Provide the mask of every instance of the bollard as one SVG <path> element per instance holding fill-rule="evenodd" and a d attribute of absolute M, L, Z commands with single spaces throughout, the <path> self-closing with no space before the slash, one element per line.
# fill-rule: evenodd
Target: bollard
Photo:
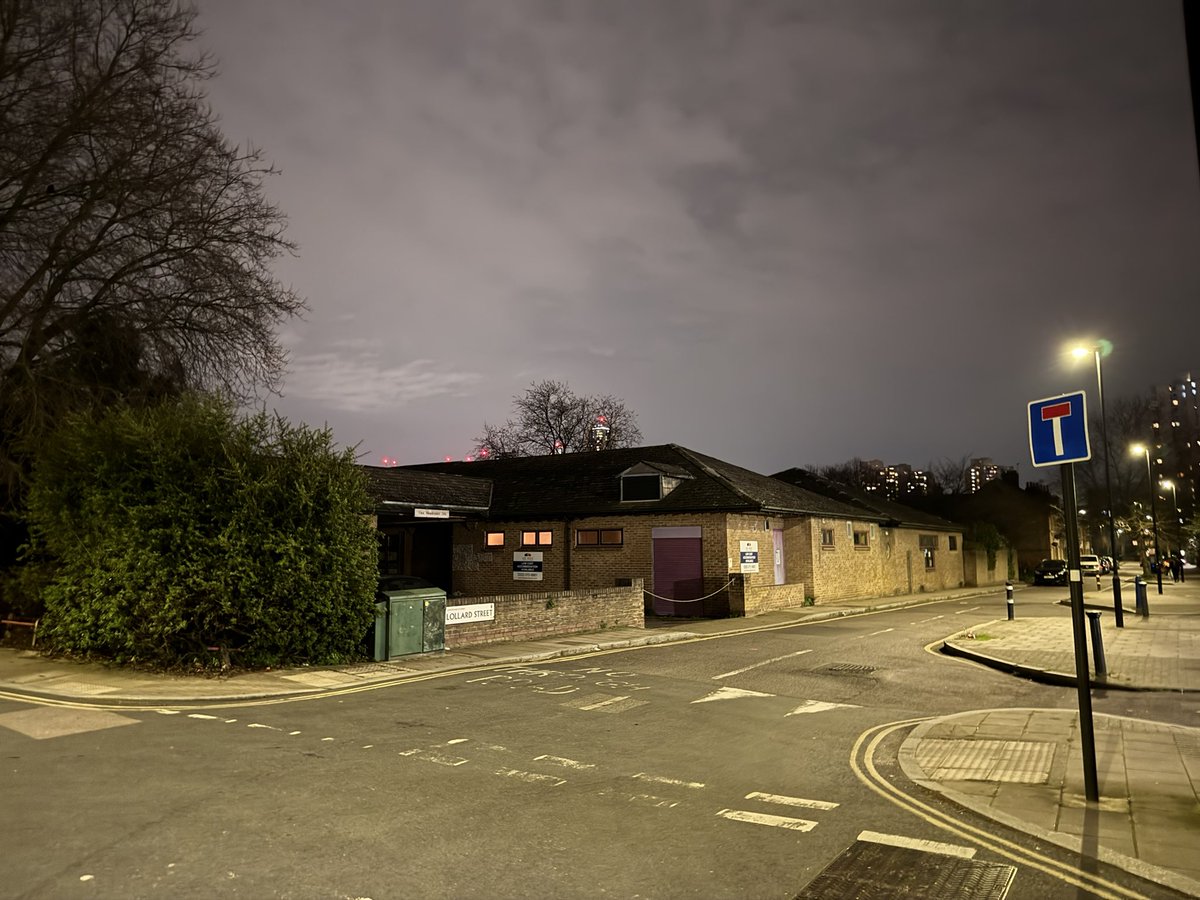
<path fill-rule="evenodd" d="M 1007 616 L 1008 620 L 1011 621 L 1015 618 L 1014 590 L 1012 582 L 1006 582 L 1006 594 Z"/>
<path fill-rule="evenodd" d="M 1148 617 L 1146 590 L 1146 583 L 1142 576 L 1139 575 L 1135 577 L 1135 607 L 1138 614 L 1144 617 Z"/>
<path fill-rule="evenodd" d="M 1093 651 L 1095 674 L 1097 678 L 1105 677 L 1107 673 L 1100 622 L 1102 612 L 1088 610 L 1086 614 L 1089 620 L 1090 632 Z"/>

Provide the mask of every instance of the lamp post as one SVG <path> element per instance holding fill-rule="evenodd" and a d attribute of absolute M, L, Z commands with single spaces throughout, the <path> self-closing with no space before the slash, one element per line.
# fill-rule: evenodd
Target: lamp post
<path fill-rule="evenodd" d="M 1162 595 L 1162 563 L 1159 546 L 1156 507 L 1156 491 L 1151 468 L 1149 447 L 1138 443 L 1130 448 L 1133 455 L 1144 454 L 1146 462 L 1148 475 L 1148 483 L 1151 495 L 1152 523 L 1154 539 L 1155 560 L 1157 571 L 1157 593 Z"/>
<path fill-rule="evenodd" d="M 1112 580 L 1115 625 L 1119 628 L 1124 626 L 1119 571 L 1120 555 L 1117 548 L 1115 518 L 1111 477 L 1110 449 L 1108 440 L 1101 360 L 1102 353 L 1111 352 L 1111 344 L 1106 341 L 1096 343 L 1090 349 L 1079 345 L 1072 350 L 1073 355 L 1080 359 L 1090 353 L 1094 356 L 1097 380 L 1098 396 L 1101 412 L 1101 432 L 1104 455 L 1104 469 L 1109 523 L 1110 553 L 1113 561 Z"/>
<path fill-rule="evenodd" d="M 1179 551 L 1182 557 L 1182 539 L 1179 527 L 1181 523 L 1180 519 L 1176 484 L 1171 480 L 1167 479 L 1160 482 L 1160 487 L 1168 488 L 1172 491 L 1173 499 L 1174 517 L 1175 521 L 1173 530 L 1175 531 Z M 1168 556 L 1170 553 L 1170 549 L 1168 545 Z"/>

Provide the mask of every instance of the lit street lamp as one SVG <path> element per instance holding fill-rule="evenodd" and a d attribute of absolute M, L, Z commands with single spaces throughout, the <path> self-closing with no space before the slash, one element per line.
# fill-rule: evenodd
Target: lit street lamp
<path fill-rule="evenodd" d="M 1104 455 L 1104 470 L 1107 499 L 1110 544 L 1109 551 L 1113 562 L 1112 583 L 1115 623 L 1117 627 L 1123 627 L 1123 616 L 1119 572 L 1120 555 L 1117 548 L 1115 518 L 1112 489 L 1110 455 L 1104 397 L 1101 357 L 1111 352 L 1112 344 L 1106 341 L 1099 341 L 1091 347 L 1077 346 L 1071 351 L 1076 358 L 1082 358 L 1091 353 L 1094 357 L 1097 377 L 1098 395 L 1101 413 L 1101 432 Z"/>
<path fill-rule="evenodd" d="M 1132 455 L 1144 454 L 1146 462 L 1148 475 L 1148 483 L 1151 495 L 1152 523 L 1154 538 L 1155 561 L 1157 572 L 1157 593 L 1162 595 L 1162 563 L 1159 546 L 1156 510 L 1156 492 L 1151 468 L 1149 447 L 1141 444 L 1135 444 L 1129 449 Z"/>
<path fill-rule="evenodd" d="M 1174 530 L 1181 558 L 1183 554 L 1182 537 L 1180 526 L 1182 522 L 1179 512 L 1176 484 L 1171 480 L 1162 480 L 1159 487 L 1168 488 L 1172 491 L 1175 523 Z M 1168 546 L 1168 555 L 1171 549 Z"/>

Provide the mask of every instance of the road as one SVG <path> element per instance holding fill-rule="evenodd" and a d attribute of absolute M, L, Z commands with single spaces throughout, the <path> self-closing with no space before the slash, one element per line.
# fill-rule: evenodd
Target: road
<path fill-rule="evenodd" d="M 0 729 L 4 778 L 3 897 L 575 898 L 788 898 L 797 896 L 868 831 L 895 840 L 971 848 L 984 875 L 1012 884 L 1009 897 L 1080 897 L 1080 859 L 956 808 L 904 781 L 894 760 L 906 721 L 984 707 L 1074 708 L 1075 692 L 1013 678 L 928 651 L 930 642 L 996 617 L 1004 602 L 999 595 L 743 634 L 429 678 L 377 688 L 334 691 L 314 699 L 152 710 L 0 703 L 0 714 L 21 709 L 44 728 L 41 739 Z M 1153 695 L 1096 696 L 1095 710 L 1189 722 L 1180 701 Z M 906 878 L 930 886 L 946 856 L 905 849 L 879 865 L 882 885 Z M 1103 896 L 1176 896 L 1119 870 L 1092 867 Z M 1047 590 L 1021 593 L 1023 611 L 1067 615 Z M 945 887 L 936 896 L 1004 896 Z"/>

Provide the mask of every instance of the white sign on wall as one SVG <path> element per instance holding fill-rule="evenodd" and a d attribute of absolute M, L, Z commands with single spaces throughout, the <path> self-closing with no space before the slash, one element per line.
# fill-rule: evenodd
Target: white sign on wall
<path fill-rule="evenodd" d="M 519 551 L 513 553 L 513 580 L 520 580 L 543 581 L 543 551 Z"/>
<path fill-rule="evenodd" d="M 414 518 L 433 518 L 448 519 L 451 512 L 447 509 L 436 509 L 414 508 Z"/>
<path fill-rule="evenodd" d="M 754 541 L 744 540 L 739 542 L 740 573 L 759 573 L 758 541 Z"/>
<path fill-rule="evenodd" d="M 484 604 L 474 604 L 446 607 L 445 624 L 450 625 L 471 622 L 492 621 L 495 617 L 495 607 L 493 602 Z"/>

